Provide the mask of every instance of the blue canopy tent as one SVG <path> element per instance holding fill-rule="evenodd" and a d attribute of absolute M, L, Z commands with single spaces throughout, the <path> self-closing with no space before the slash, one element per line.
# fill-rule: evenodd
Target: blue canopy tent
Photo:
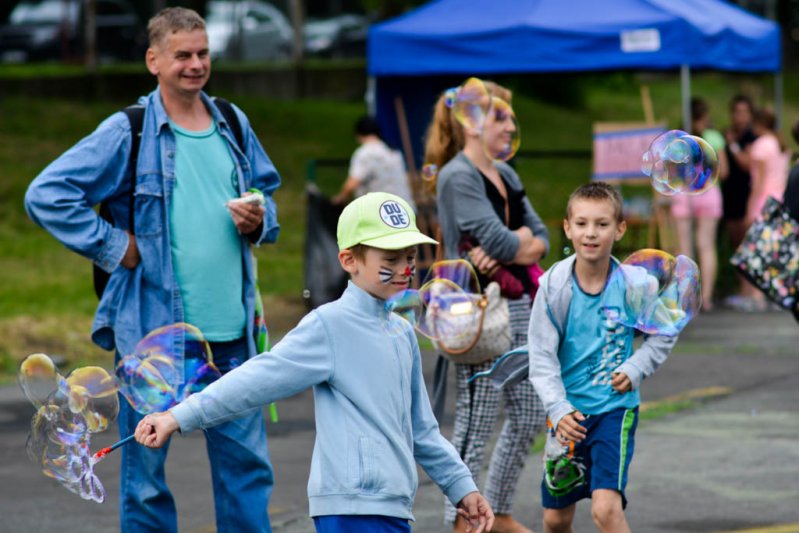
<path fill-rule="evenodd" d="M 466 77 L 503 74 L 615 70 L 619 69 L 664 70 L 680 69 L 683 93 L 683 122 L 689 123 L 690 69 L 712 69 L 742 72 L 767 72 L 779 75 L 781 66 L 780 29 L 776 23 L 760 18 L 722 0 L 571 0 L 564 2 L 544 0 L 436 0 L 402 16 L 373 26 L 369 31 L 367 58 L 374 108 L 387 140 L 400 147 L 403 129 L 407 124 L 405 151 L 410 138 L 416 167 L 422 163 L 421 143 L 435 99 L 442 90 L 459 83 Z M 778 78 L 775 88 L 777 107 L 781 104 L 781 82 Z"/>

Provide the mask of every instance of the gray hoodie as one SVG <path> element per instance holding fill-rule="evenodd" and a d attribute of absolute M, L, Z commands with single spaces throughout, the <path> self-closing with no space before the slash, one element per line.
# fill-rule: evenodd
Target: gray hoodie
<path fill-rule="evenodd" d="M 532 310 L 529 329 L 529 377 L 545 407 L 554 428 L 562 417 L 576 409 L 567 399 L 561 375 L 561 368 L 558 355 L 572 297 L 573 271 L 576 255 L 573 255 L 555 264 L 540 278 L 540 284 Z M 644 341 L 636 351 L 615 370 L 628 375 L 634 391 L 639 388 L 643 379 L 652 375 L 667 358 L 678 337 L 655 336 L 645 336 Z"/>
<path fill-rule="evenodd" d="M 446 258 L 459 258 L 458 245 L 463 233 L 467 233 L 475 237 L 487 254 L 501 262 L 512 262 L 519 248 L 519 237 L 503 223 L 495 212 L 487 195 L 484 181 L 479 171 L 463 152 L 459 153 L 442 168 L 437 178 L 437 200 L 438 216 L 441 229 Z M 549 246 L 548 232 L 546 226 L 525 196 L 523 200 L 524 212 L 524 225 L 529 228 L 535 237 L 544 241 L 548 252 Z M 496 166 L 507 185 L 515 191 L 521 191 L 523 186 L 518 176 L 510 166 L 499 161 Z"/>

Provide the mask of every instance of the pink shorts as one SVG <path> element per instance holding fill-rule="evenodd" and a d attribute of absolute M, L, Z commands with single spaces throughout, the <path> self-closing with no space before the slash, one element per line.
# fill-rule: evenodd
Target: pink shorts
<path fill-rule="evenodd" d="M 721 192 L 718 186 L 714 186 L 709 190 L 702 194 L 693 196 L 679 194 L 671 198 L 672 202 L 671 207 L 671 213 L 674 218 L 714 218 L 719 219 L 722 215 L 722 197 Z"/>

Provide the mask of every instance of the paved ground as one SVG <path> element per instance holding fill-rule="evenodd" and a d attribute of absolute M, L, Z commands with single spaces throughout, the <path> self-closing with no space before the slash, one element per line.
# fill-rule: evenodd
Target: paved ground
<path fill-rule="evenodd" d="M 799 325 L 786 313 L 742 314 L 721 311 L 699 317 L 685 332 L 671 358 L 658 374 L 644 384 L 643 398 L 650 402 L 689 392 L 725 394 L 700 402 L 696 407 L 640 424 L 629 489 L 628 517 L 634 532 L 799 531 L 799 379 Z M 0 531 L 19 532 L 58 531 L 117 532 L 118 457 L 111 456 L 97 468 L 107 489 L 108 499 L 103 505 L 82 501 L 36 471 L 25 455 L 24 446 L 32 408 L 15 386 L 0 389 Z M 277 480 L 271 508 L 274 530 L 281 533 L 314 531 L 306 513 L 305 487 L 314 435 L 311 394 L 307 392 L 279 403 L 281 423 L 268 425 L 271 453 Z M 193 435 L 173 442 L 167 475 L 178 502 L 181 532 L 214 532 L 210 479 L 201 435 Z M 540 455 L 531 455 L 521 477 L 515 515 L 540 532 Z M 442 495 L 423 473 L 415 508 L 417 532 L 447 531 L 441 522 Z M 592 531 L 588 503 L 578 506 L 575 531 Z M 115 441 L 115 431 L 94 438 L 97 448 Z M 444 434 L 450 434 L 452 398 L 443 425 Z M 424 360 L 432 375 L 433 356 Z"/>

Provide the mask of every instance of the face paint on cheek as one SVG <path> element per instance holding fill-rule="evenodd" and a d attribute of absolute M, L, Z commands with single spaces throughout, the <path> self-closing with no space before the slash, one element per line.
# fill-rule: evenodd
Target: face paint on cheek
<path fill-rule="evenodd" d="M 384 284 L 390 284 L 395 275 L 394 271 L 386 267 L 380 267 L 378 273 L 380 281 Z"/>
<path fill-rule="evenodd" d="M 415 264 L 406 267 L 405 271 L 405 275 L 408 279 L 408 282 L 411 283 L 414 278 L 416 274 L 416 268 Z"/>

